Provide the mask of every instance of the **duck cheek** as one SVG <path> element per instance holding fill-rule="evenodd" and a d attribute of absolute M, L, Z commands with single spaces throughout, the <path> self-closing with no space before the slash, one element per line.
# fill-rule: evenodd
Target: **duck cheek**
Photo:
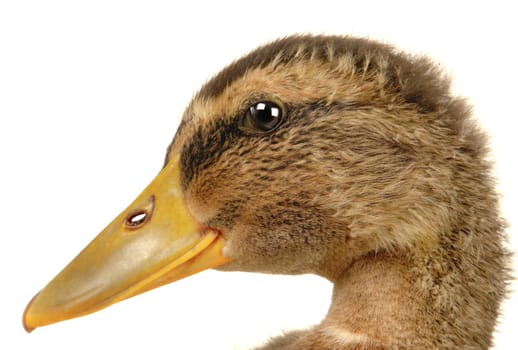
<path fill-rule="evenodd" d="M 223 266 L 218 266 L 215 270 L 226 271 L 239 271 L 262 272 L 268 271 L 264 265 L 265 258 L 262 253 L 258 252 L 257 247 L 257 243 L 253 237 L 247 237 L 247 230 L 244 230 L 240 224 L 241 227 L 227 231 L 223 231 L 226 239 L 225 245 L 222 251 L 223 255 L 230 258 L 231 257 L 231 262 Z"/>
<path fill-rule="evenodd" d="M 283 274 L 298 274 L 310 272 L 306 268 L 307 257 L 305 258 L 296 239 L 290 239 L 280 230 L 274 231 L 255 231 L 253 235 L 249 235 L 244 241 L 231 241 L 229 247 L 229 256 L 232 256 L 232 263 L 222 268 L 236 268 L 253 272 Z"/>
<path fill-rule="evenodd" d="M 268 270 L 263 267 L 258 261 L 254 261 L 253 257 L 249 255 L 244 257 L 232 253 L 231 249 L 227 249 L 225 253 L 222 254 L 225 256 L 235 256 L 238 258 L 232 258 L 229 264 L 221 265 L 213 268 L 214 270 L 221 271 L 236 271 L 259 272 L 268 272 Z"/>

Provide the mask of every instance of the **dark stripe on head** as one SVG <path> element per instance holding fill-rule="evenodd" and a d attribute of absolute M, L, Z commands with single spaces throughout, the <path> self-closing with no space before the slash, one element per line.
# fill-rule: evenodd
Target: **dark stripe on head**
<path fill-rule="evenodd" d="M 335 36 L 318 36 L 302 35 L 283 38 L 258 48 L 225 68 L 206 84 L 200 91 L 198 97 L 216 97 L 223 92 L 224 89 L 242 76 L 247 71 L 256 68 L 264 67 L 271 63 L 276 59 L 279 64 L 285 64 L 296 57 L 303 59 L 318 58 L 325 61 L 330 60 L 329 52 L 338 55 L 348 52 L 356 53 L 361 48 L 367 48 L 364 46 L 380 46 L 379 44 L 362 39 L 350 38 Z"/>
<path fill-rule="evenodd" d="M 265 67 L 275 61 L 276 65 L 288 64 L 291 60 L 319 60 L 325 62 L 331 62 L 341 56 L 347 55 L 353 59 L 356 75 L 371 77 L 378 75 L 384 75 L 384 84 L 381 88 L 400 95 L 403 101 L 416 105 L 421 112 L 428 112 L 436 110 L 439 104 L 444 101 L 444 97 L 449 95 L 449 80 L 444 77 L 433 63 L 424 57 L 418 58 L 397 52 L 392 46 L 365 39 L 340 36 L 321 36 L 299 35 L 284 38 L 258 48 L 225 68 L 203 86 L 197 94 L 197 98 L 213 98 L 219 96 L 225 89 L 242 76 L 249 70 Z"/>

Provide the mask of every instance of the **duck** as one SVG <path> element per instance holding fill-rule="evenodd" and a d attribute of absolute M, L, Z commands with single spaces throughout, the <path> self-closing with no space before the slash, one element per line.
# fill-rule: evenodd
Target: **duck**
<path fill-rule="evenodd" d="M 115 303 L 207 269 L 283 274 L 317 274 L 333 283 L 332 300 L 326 318 L 310 329 L 289 332 L 266 341 L 258 350 L 294 350 L 490 349 L 493 334 L 510 275 L 504 218 L 500 214 L 486 135 L 474 119 L 467 101 L 451 93 L 451 79 L 428 57 L 409 54 L 388 44 L 369 39 L 346 36 L 296 34 L 262 45 L 229 65 L 201 87 L 186 108 L 177 131 L 166 152 L 164 166 L 149 186 L 29 302 L 23 314 L 23 326 L 28 330 L 96 312 Z"/>

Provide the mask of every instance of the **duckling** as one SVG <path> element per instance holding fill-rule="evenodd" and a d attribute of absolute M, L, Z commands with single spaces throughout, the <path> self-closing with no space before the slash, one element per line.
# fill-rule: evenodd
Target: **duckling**
<path fill-rule="evenodd" d="M 186 109 L 178 130 L 167 151 L 164 168 L 142 194 L 103 231 L 29 303 L 22 318 L 26 330 L 94 312 L 122 300 L 209 268 L 279 274 L 317 274 L 334 283 L 331 305 L 325 319 L 311 329 L 293 332 L 271 340 L 257 350 L 441 349 L 488 349 L 509 276 L 504 224 L 498 209 L 498 200 L 488 160 L 485 134 L 478 128 L 465 101 L 451 94 L 449 78 L 429 59 L 405 54 L 386 44 L 352 37 L 295 35 L 262 46 L 226 67 L 199 90 Z"/>

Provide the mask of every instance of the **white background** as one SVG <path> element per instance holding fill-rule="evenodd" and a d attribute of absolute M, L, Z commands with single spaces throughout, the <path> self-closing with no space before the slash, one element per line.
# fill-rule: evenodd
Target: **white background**
<path fill-rule="evenodd" d="M 246 349 L 281 331 L 316 323 L 326 313 L 331 287 L 326 281 L 312 276 L 290 277 L 208 271 L 119 304 L 90 316 L 42 328 L 29 335 L 22 330 L 21 317 L 26 302 L 142 190 L 160 169 L 165 150 L 174 133 L 185 105 L 199 86 L 230 61 L 265 41 L 296 32 L 355 34 L 389 42 L 411 52 L 432 55 L 454 78 L 454 90 L 470 99 L 477 117 L 491 136 L 504 213 L 512 225 L 517 222 L 516 154 L 517 150 L 517 89 L 516 10 L 504 2 L 492 1 L 487 6 L 469 2 L 461 6 L 452 2 L 342 1 L 284 2 L 278 1 L 230 2 L 221 0 L 212 2 L 104 1 L 1 1 L 0 6 L 0 209 L 1 236 L 0 253 L 0 348 L 5 349 Z M 517 348 L 518 298 L 515 292 L 505 306 L 496 339 L 496 350 Z M 509 227 L 510 243 L 517 248 L 516 227 Z"/>

